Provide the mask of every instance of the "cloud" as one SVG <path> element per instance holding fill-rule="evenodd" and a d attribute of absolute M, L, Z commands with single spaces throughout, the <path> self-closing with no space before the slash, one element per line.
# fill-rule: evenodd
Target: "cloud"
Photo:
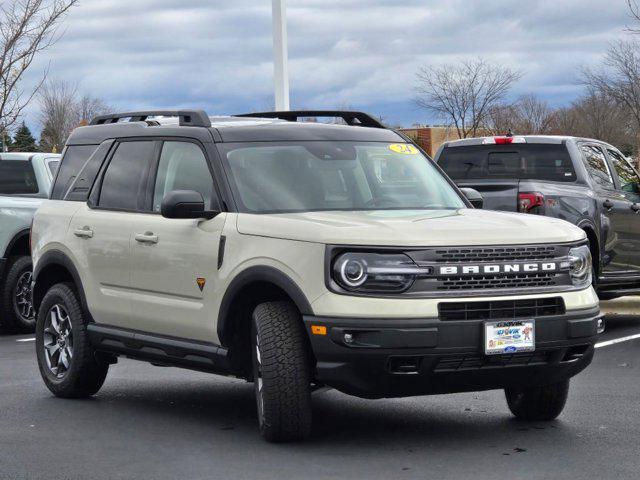
<path fill-rule="evenodd" d="M 419 67 L 481 56 L 524 72 L 512 95 L 533 92 L 556 104 L 567 103 L 580 93 L 576 72 L 580 65 L 598 62 L 609 42 L 624 35 L 624 27 L 631 22 L 624 3 L 593 0 L 534 0 L 522 1 L 482 0 L 288 0 L 290 82 L 293 107 L 326 108 L 347 105 L 383 115 L 389 122 L 408 124 L 430 120 L 427 114 L 412 105 L 416 71 Z M 102 98 L 117 109 L 197 106 L 219 115 L 269 107 L 272 95 L 271 1 L 265 0 L 83 0 L 65 20 L 65 34 L 57 44 L 39 57 L 25 82 L 33 84 L 48 65 L 50 77 L 78 82 L 80 91 Z M 37 104 L 30 107 L 27 120 L 37 131 Z"/>

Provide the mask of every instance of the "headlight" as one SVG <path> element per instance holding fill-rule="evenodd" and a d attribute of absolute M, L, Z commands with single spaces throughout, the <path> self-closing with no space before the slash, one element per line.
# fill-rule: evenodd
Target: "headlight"
<path fill-rule="evenodd" d="M 590 250 L 587 245 L 582 245 L 582 246 L 571 248 L 568 255 L 568 259 L 570 275 L 574 285 L 577 286 L 586 286 L 591 284 L 592 280 L 592 259 Z"/>
<path fill-rule="evenodd" d="M 420 267 L 413 262 L 411 258 L 403 254 L 391 254 L 350 252 L 342 254 L 335 258 L 332 268 L 332 278 L 341 287 L 348 291 L 367 292 L 401 292 L 407 290 L 418 276 L 427 274 L 431 272 L 431 267 Z"/>

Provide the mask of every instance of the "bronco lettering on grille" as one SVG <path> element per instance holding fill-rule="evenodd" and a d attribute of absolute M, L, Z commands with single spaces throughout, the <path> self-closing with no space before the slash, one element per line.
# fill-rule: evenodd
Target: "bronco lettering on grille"
<path fill-rule="evenodd" d="M 558 270 L 558 264 L 555 262 L 535 262 L 531 263 L 494 264 L 472 265 L 450 265 L 438 267 L 439 276 L 461 275 L 498 274 L 544 272 L 553 272 Z"/>

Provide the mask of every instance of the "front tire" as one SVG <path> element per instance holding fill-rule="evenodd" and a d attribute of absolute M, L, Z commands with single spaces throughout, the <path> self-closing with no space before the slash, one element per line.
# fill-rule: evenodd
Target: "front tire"
<path fill-rule="evenodd" d="M 30 256 L 21 256 L 14 259 L 7 273 L 2 289 L 2 293 L 0 313 L 3 329 L 8 333 L 33 333 L 35 329 L 36 320 L 32 302 L 31 284 L 32 276 L 32 262 Z"/>
<path fill-rule="evenodd" d="M 86 398 L 98 392 L 105 380 L 110 365 L 98 361 L 88 339 L 85 318 L 77 294 L 70 284 L 57 284 L 50 288 L 44 297 L 38 311 L 36 326 L 36 350 L 39 369 L 45 385 L 55 396 L 65 398 Z"/>
<path fill-rule="evenodd" d="M 258 306 L 253 313 L 252 332 L 252 350 L 254 382 L 260 430 L 263 437 L 270 442 L 281 442 L 301 440 L 309 436 L 311 429 L 312 414 L 311 405 L 311 372 L 306 335 L 299 313 L 295 306 L 288 302 L 268 302 Z"/>
<path fill-rule="evenodd" d="M 519 389 L 506 389 L 505 393 L 509 409 L 517 419 L 527 421 L 549 421 L 558 417 L 564 408 L 568 397 L 569 387 L 569 379 L 558 383 L 544 386 Z"/>

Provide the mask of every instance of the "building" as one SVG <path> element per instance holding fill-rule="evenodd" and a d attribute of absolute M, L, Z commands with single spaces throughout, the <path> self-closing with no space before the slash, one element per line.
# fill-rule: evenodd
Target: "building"
<path fill-rule="evenodd" d="M 416 143 L 422 147 L 431 157 L 434 157 L 439 147 L 445 142 L 459 139 L 456 129 L 451 127 L 435 126 L 427 126 L 421 127 L 403 128 L 399 130 L 411 138 Z"/>

